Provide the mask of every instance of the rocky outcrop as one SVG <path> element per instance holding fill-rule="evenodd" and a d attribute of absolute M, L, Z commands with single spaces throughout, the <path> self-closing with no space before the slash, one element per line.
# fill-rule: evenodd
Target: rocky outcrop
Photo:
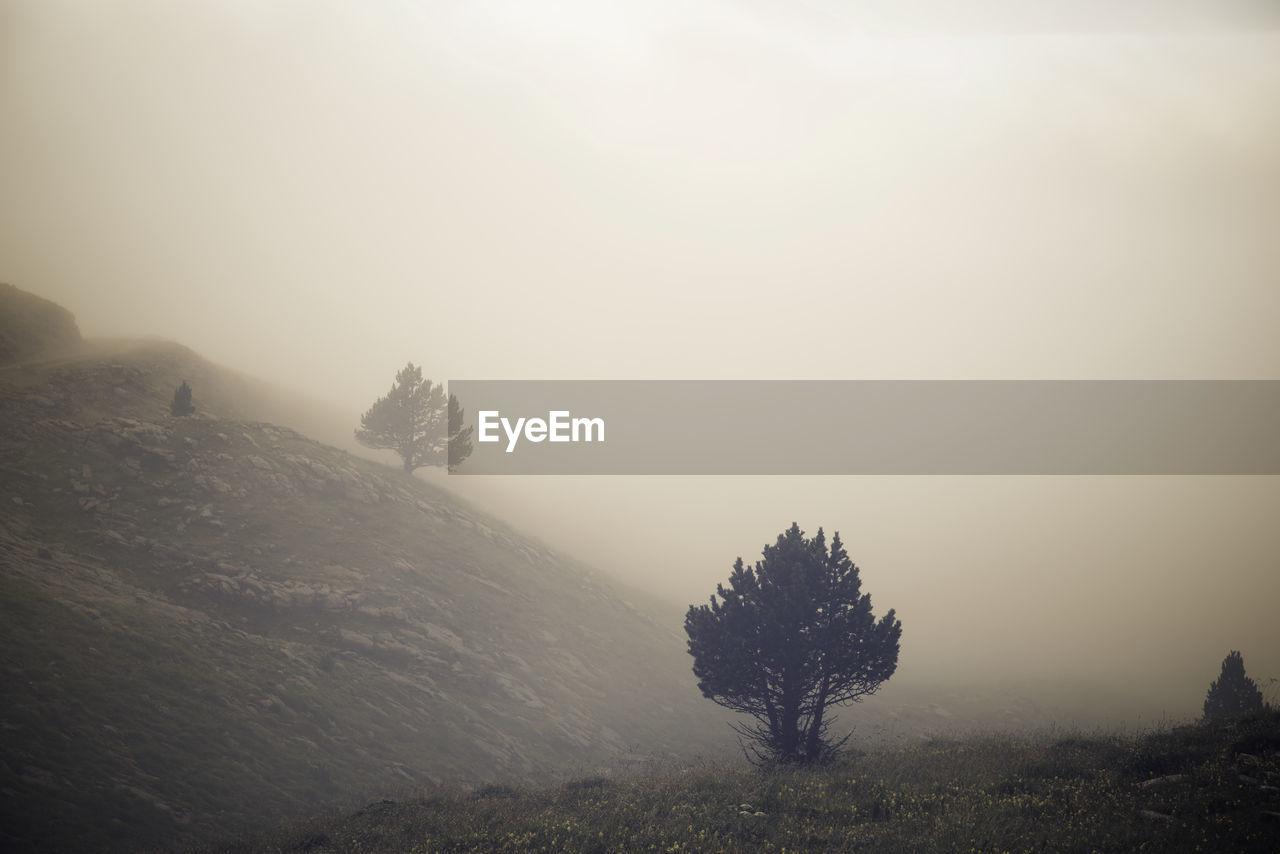
<path fill-rule="evenodd" d="M 0 366 L 33 357 L 68 350 L 80 343 L 81 336 L 73 315 L 63 307 L 7 284 L 0 284 Z"/>

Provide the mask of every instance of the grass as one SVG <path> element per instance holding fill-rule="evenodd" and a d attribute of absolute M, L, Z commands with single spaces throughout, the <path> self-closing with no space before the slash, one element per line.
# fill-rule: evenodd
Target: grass
<path fill-rule="evenodd" d="M 219 854 L 361 852 L 848 852 L 1124 852 L 1135 851 L 1274 852 L 1280 849 L 1280 791 L 1268 787 L 1280 776 L 1280 713 L 1272 711 L 1237 721 L 1209 723 L 1131 738 L 1103 735 L 986 736 L 957 740 L 935 739 L 920 745 L 849 756 L 825 767 L 760 769 L 733 765 L 709 765 L 640 777 L 589 776 L 553 788 L 529 789 L 494 784 L 473 791 L 438 786 L 403 802 L 382 801 L 343 817 L 330 816 L 212 850 Z"/>

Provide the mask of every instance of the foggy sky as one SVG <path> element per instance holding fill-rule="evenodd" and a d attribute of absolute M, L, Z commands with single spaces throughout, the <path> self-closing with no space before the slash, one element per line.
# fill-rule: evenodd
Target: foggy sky
<path fill-rule="evenodd" d="M 1276 379 L 1280 358 L 1280 40 L 1267 4 L 1045 4 L 1035 17 L 1011 4 L 842 3 L 704 2 L 120 2 L 0 0 L 0 278 L 70 307 L 87 335 L 154 334 L 180 341 L 213 360 L 345 406 L 353 422 L 409 359 L 435 379 Z M 1172 714 L 1194 714 L 1226 651 L 1241 648 L 1251 676 L 1280 678 L 1280 486 L 1275 478 L 562 478 L 449 481 L 449 485 L 552 544 L 679 602 L 702 602 L 740 554 L 749 561 L 791 521 L 841 532 L 879 611 L 896 606 L 904 624 L 902 676 L 1094 674 L 1168 696 Z"/>

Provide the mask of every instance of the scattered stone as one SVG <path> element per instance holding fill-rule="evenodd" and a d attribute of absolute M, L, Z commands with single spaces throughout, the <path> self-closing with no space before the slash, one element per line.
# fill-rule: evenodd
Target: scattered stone
<path fill-rule="evenodd" d="M 130 543 L 123 535 L 116 531 L 108 530 L 90 532 L 101 540 L 111 542 L 119 545 L 128 547 Z"/>
<path fill-rule="evenodd" d="M 141 466 L 151 473 L 159 472 L 172 467 L 176 464 L 177 458 L 176 453 L 168 449 L 162 448 L 144 448 L 140 460 Z"/>
<path fill-rule="evenodd" d="M 338 633 L 341 639 L 352 646 L 365 650 L 373 650 L 375 645 L 372 639 L 366 636 L 343 628 L 339 628 Z"/>
<path fill-rule="evenodd" d="M 1147 809 L 1143 809 L 1139 811 L 1139 815 L 1146 819 L 1156 821 L 1171 822 L 1175 819 L 1170 815 L 1156 811 Z"/>
<path fill-rule="evenodd" d="M 221 479 L 213 475 L 208 475 L 202 474 L 196 476 L 194 480 L 195 485 L 199 488 L 214 492 L 221 495 L 228 495 L 234 492 L 233 488 L 227 483 Z"/>
<path fill-rule="evenodd" d="M 11 500 L 15 505 L 22 506 L 24 503 L 22 498 L 18 496 L 14 496 Z"/>
<path fill-rule="evenodd" d="M 1257 778 L 1239 773 L 1238 778 L 1242 782 L 1243 782 L 1249 785 L 1260 785 L 1262 781 Z"/>
<path fill-rule="evenodd" d="M 274 467 L 272 464 L 262 457 L 257 455 L 249 455 L 247 458 L 248 462 L 256 468 L 265 471 L 273 471 Z"/>
<path fill-rule="evenodd" d="M 23 767 L 20 777 L 24 781 L 51 788 L 58 788 L 58 782 L 56 777 L 53 772 L 36 766 L 27 765 Z"/>
<path fill-rule="evenodd" d="M 1142 788 L 1147 788 L 1158 785 L 1177 782 L 1185 779 L 1185 774 L 1172 774 L 1145 780 L 1138 785 Z"/>
<path fill-rule="evenodd" d="M 1236 760 L 1242 764 L 1251 765 L 1257 765 L 1262 761 L 1255 755 L 1244 753 L 1237 753 Z"/>

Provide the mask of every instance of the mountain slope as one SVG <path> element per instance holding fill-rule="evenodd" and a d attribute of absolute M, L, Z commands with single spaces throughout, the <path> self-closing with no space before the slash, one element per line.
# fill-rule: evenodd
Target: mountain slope
<path fill-rule="evenodd" d="M 71 313 L 57 304 L 21 290 L 9 284 L 0 283 L 0 366 L 44 353 L 63 351 L 76 347 L 81 341 L 80 332 Z"/>
<path fill-rule="evenodd" d="M 687 753 L 725 739 L 713 707 L 698 695 L 684 654 L 678 614 L 577 566 L 421 481 L 318 443 L 286 428 L 252 419 L 255 400 L 238 381 L 174 344 L 136 343 L 92 346 L 75 355 L 0 368 L 0 694 L 0 822 L 8 850 L 92 850 L 171 845 L 244 830 L 344 799 L 437 780 L 533 779 L 573 771 L 639 753 Z M 198 412 L 191 419 L 168 416 L 168 400 L 182 378 L 193 384 Z"/>

